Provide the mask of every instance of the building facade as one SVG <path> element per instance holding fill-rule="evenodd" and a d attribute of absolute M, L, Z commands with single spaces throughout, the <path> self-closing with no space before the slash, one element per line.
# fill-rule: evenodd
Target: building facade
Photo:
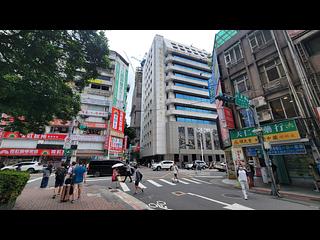
<path fill-rule="evenodd" d="M 164 38 L 162 36 L 156 35 L 146 59 L 143 69 L 142 83 L 141 126 L 140 142 L 141 150 L 141 157 L 146 161 L 153 159 L 156 161 L 165 160 L 174 160 L 180 162 L 180 164 L 202 159 L 202 152 L 205 161 L 212 162 L 216 160 L 220 160 L 224 153 L 220 148 L 216 122 L 217 115 L 215 105 L 210 103 L 208 92 L 208 80 L 211 76 L 211 69 L 208 65 L 209 60 L 208 53 L 191 46 L 187 46 Z"/>
<path fill-rule="evenodd" d="M 286 31 L 254 30 L 240 30 L 228 40 L 217 47 L 217 56 L 220 70 L 223 93 L 234 97 L 237 92 L 248 97 L 256 107 L 259 122 L 263 128 L 264 139 L 271 144 L 271 149 L 267 151 L 271 161 L 276 165 L 280 183 L 285 184 L 303 184 L 312 181 L 308 167 L 310 162 L 314 161 L 314 152 L 307 129 L 311 125 L 307 118 L 303 118 L 302 113 L 307 107 L 302 86 L 295 61 L 289 47 Z M 266 168 L 260 145 L 256 141 L 256 137 L 251 130 L 255 128 L 254 113 L 250 108 L 242 108 L 233 104 L 224 103 L 233 110 L 233 116 L 235 120 L 235 129 L 230 131 L 231 140 L 234 151 L 240 151 L 247 162 L 254 162 L 257 177 L 262 177 L 263 181 L 268 182 Z"/>
<path fill-rule="evenodd" d="M 28 134 L 24 136 L 16 132 L 1 132 L 0 158 L 8 163 L 27 160 L 48 161 L 61 161 L 71 156 L 71 161 L 88 160 L 96 158 L 122 158 L 124 135 L 125 114 L 128 85 L 128 63 L 121 55 L 114 51 L 110 51 L 110 69 L 98 69 L 98 77 L 95 79 L 90 79 L 88 84 L 80 94 L 81 104 L 81 110 L 73 121 L 64 122 L 58 119 L 54 119 L 45 129 L 44 134 Z M 1 124 L 5 125 L 7 121 L 2 121 Z"/>
<path fill-rule="evenodd" d="M 141 66 L 136 68 L 135 77 L 135 85 L 132 98 L 132 102 L 131 115 L 130 113 L 131 118 L 130 127 L 133 127 L 135 130 L 136 136 L 133 143 L 132 144 L 136 146 L 140 144 L 140 133 L 141 127 L 140 129 L 141 119 L 141 109 L 142 89 L 142 70 Z"/>

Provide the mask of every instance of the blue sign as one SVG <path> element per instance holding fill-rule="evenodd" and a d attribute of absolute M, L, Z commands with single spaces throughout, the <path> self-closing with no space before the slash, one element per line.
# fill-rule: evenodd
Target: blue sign
<path fill-rule="evenodd" d="M 278 145 L 272 146 L 270 150 L 268 151 L 268 155 L 279 155 L 298 154 L 306 154 L 306 150 L 304 144 L 288 144 L 286 145 Z M 258 152 L 261 153 L 261 147 L 248 147 L 247 146 L 246 151 L 247 156 L 257 156 Z"/>

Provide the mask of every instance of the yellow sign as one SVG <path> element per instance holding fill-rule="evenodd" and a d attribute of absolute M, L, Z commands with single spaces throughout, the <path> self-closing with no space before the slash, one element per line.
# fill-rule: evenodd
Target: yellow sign
<path fill-rule="evenodd" d="M 247 144 L 256 144 L 258 143 L 258 139 L 257 136 L 252 137 L 244 138 L 232 139 L 232 144 L 233 146 Z"/>
<path fill-rule="evenodd" d="M 269 142 L 278 141 L 289 140 L 293 140 L 301 138 L 298 131 L 291 131 L 289 132 L 285 132 L 273 134 L 269 134 L 265 136 L 264 137 L 264 141 Z"/>
<path fill-rule="evenodd" d="M 118 132 L 111 130 L 110 133 L 111 136 L 119 137 L 120 138 L 124 138 L 124 133 Z"/>
<path fill-rule="evenodd" d="M 91 83 L 104 84 L 105 84 L 105 81 L 104 80 L 96 79 L 89 79 L 90 84 Z"/>

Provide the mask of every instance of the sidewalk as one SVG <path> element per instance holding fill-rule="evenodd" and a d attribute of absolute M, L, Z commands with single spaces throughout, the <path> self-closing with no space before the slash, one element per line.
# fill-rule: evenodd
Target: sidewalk
<path fill-rule="evenodd" d="M 69 202 L 60 203 L 60 196 L 58 196 L 54 199 L 52 199 L 53 189 L 51 188 L 40 189 L 39 187 L 26 187 L 21 194 L 17 199 L 15 206 L 12 210 L 149 210 L 150 208 L 145 204 L 139 200 L 126 193 L 113 189 L 111 190 L 100 187 L 102 186 L 91 185 L 90 188 L 86 186 L 83 187 L 83 191 L 81 197 L 81 199 L 77 200 L 73 203 Z"/>
<path fill-rule="evenodd" d="M 298 200 L 307 201 L 316 201 L 320 204 L 320 193 L 316 192 L 313 191 L 312 188 L 308 188 L 293 186 L 288 185 L 286 186 L 281 186 L 281 187 L 279 192 L 281 196 L 285 198 Z M 266 194 L 270 195 L 271 189 L 271 185 L 258 182 L 255 182 L 255 187 L 251 188 L 250 191 L 251 192 Z M 231 185 L 237 188 L 241 188 L 237 180 L 223 179 L 222 181 L 224 184 Z"/>

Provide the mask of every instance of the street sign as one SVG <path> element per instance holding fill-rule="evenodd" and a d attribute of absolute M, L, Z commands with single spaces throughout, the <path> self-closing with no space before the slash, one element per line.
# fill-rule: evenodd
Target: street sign
<path fill-rule="evenodd" d="M 64 156 L 71 156 L 71 149 L 64 149 Z"/>
<path fill-rule="evenodd" d="M 240 107 L 245 108 L 249 108 L 249 98 L 243 95 L 242 95 L 238 92 L 236 92 L 235 95 L 235 104 L 239 106 Z"/>

